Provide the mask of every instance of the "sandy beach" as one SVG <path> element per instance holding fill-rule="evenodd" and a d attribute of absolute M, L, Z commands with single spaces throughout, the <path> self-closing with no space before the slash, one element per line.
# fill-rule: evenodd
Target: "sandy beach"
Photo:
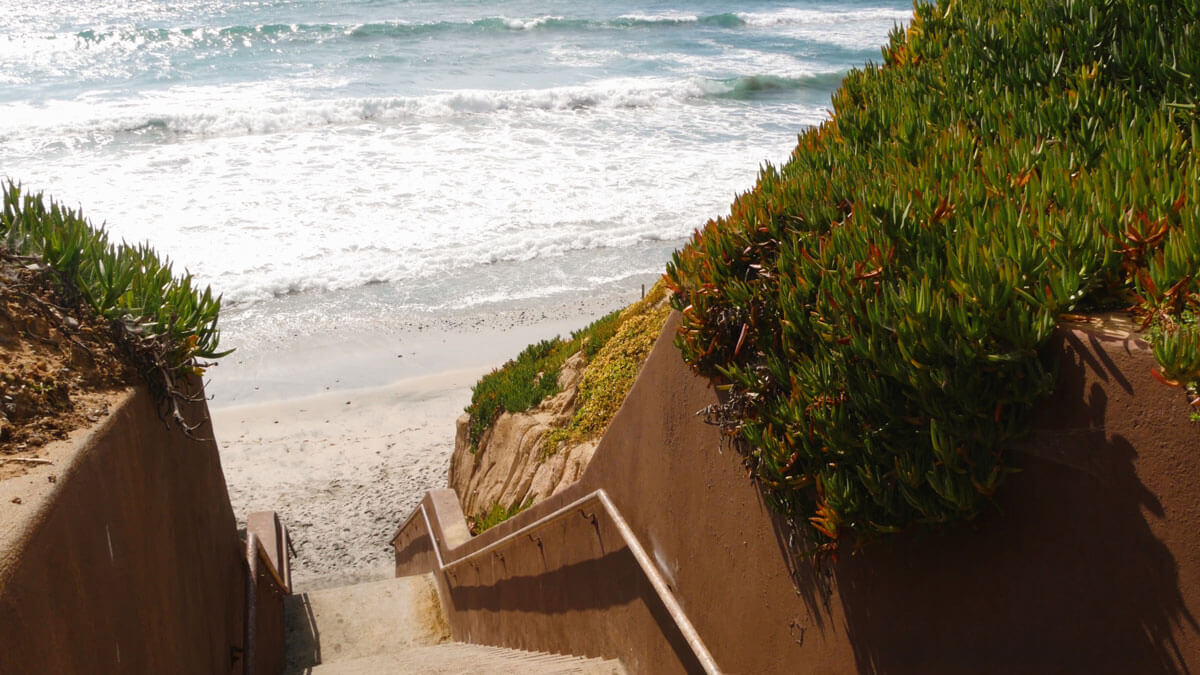
<path fill-rule="evenodd" d="M 480 376 L 518 353 L 529 343 L 566 334 L 638 298 L 638 290 L 622 296 L 605 297 L 539 307 L 519 307 L 405 323 L 387 333 L 343 335 L 311 334 L 288 345 L 261 345 L 240 351 L 217 367 L 209 384 L 211 414 L 231 499 L 241 526 L 249 512 L 275 510 L 291 531 L 294 545 L 293 574 L 297 589 L 314 589 L 391 575 L 390 537 L 429 489 L 445 486 L 457 419 L 470 399 L 470 389 Z"/>

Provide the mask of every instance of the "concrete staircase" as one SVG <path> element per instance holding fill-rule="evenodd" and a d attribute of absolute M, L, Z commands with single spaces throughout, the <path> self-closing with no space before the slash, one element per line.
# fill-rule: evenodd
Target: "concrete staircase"
<path fill-rule="evenodd" d="M 319 675 L 371 675 L 389 673 L 471 674 L 492 673 L 531 675 L 566 673 L 595 674 L 624 674 L 620 662 L 540 653 L 452 642 L 449 629 L 431 574 L 383 580 L 301 593 L 285 598 L 286 672 Z"/>

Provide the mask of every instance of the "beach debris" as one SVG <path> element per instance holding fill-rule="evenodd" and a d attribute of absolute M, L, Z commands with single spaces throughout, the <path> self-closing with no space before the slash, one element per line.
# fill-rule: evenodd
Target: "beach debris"
<path fill-rule="evenodd" d="M 0 457 L 0 463 L 16 462 L 20 463 L 39 464 L 53 464 L 53 461 L 45 459 L 37 458 L 13 457 Z"/>

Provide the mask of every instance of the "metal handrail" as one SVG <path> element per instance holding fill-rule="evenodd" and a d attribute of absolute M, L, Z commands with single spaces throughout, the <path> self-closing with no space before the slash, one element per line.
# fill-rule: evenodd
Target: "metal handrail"
<path fill-rule="evenodd" d="M 246 590 L 246 620 L 244 630 L 243 675 L 253 675 L 254 670 L 257 624 L 257 587 L 258 557 L 257 552 L 261 547 L 257 534 L 248 531 L 246 543 L 247 547 L 246 554 L 247 571 Z"/>
<path fill-rule="evenodd" d="M 550 523 L 574 514 L 585 504 L 592 501 L 598 501 L 617 529 L 622 539 L 633 554 L 636 561 L 704 671 L 709 674 L 716 674 L 721 672 L 707 647 L 653 561 L 604 489 L 598 489 L 476 550 L 447 562 L 443 558 L 441 551 L 441 542 L 435 533 L 423 500 L 417 508 L 421 513 L 437 559 L 438 571 L 443 571 L 483 555 L 500 546 L 521 537 L 526 536 Z M 402 531 L 416 514 L 415 510 L 406 521 Z M 393 540 L 400 535 L 399 530 Z"/>
<path fill-rule="evenodd" d="M 246 617 L 244 633 L 244 648 L 242 654 L 244 675 L 253 675 L 254 670 L 257 635 L 257 581 L 260 562 L 264 564 L 269 576 L 285 594 L 291 594 L 291 589 L 273 563 L 259 536 L 253 531 L 247 532 L 245 561 L 247 565 L 246 594 Z M 290 539 L 286 529 L 281 526 L 281 550 L 286 564 Z"/>
<path fill-rule="evenodd" d="M 266 563 L 266 568 L 270 575 L 279 587 L 287 594 L 291 593 L 289 586 L 283 579 L 282 574 L 276 568 L 260 538 L 255 534 L 252 533 L 248 536 L 253 538 L 258 556 L 262 562 Z M 250 538 L 246 546 L 250 546 Z M 286 556 L 286 545 L 284 549 Z"/>

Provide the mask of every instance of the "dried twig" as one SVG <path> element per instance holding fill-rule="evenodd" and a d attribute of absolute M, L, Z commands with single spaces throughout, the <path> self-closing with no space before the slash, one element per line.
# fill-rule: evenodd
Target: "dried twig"
<path fill-rule="evenodd" d="M 51 460 L 36 458 L 6 457 L 0 457 L 0 463 L 13 462 L 19 462 L 35 464 L 54 464 Z"/>

